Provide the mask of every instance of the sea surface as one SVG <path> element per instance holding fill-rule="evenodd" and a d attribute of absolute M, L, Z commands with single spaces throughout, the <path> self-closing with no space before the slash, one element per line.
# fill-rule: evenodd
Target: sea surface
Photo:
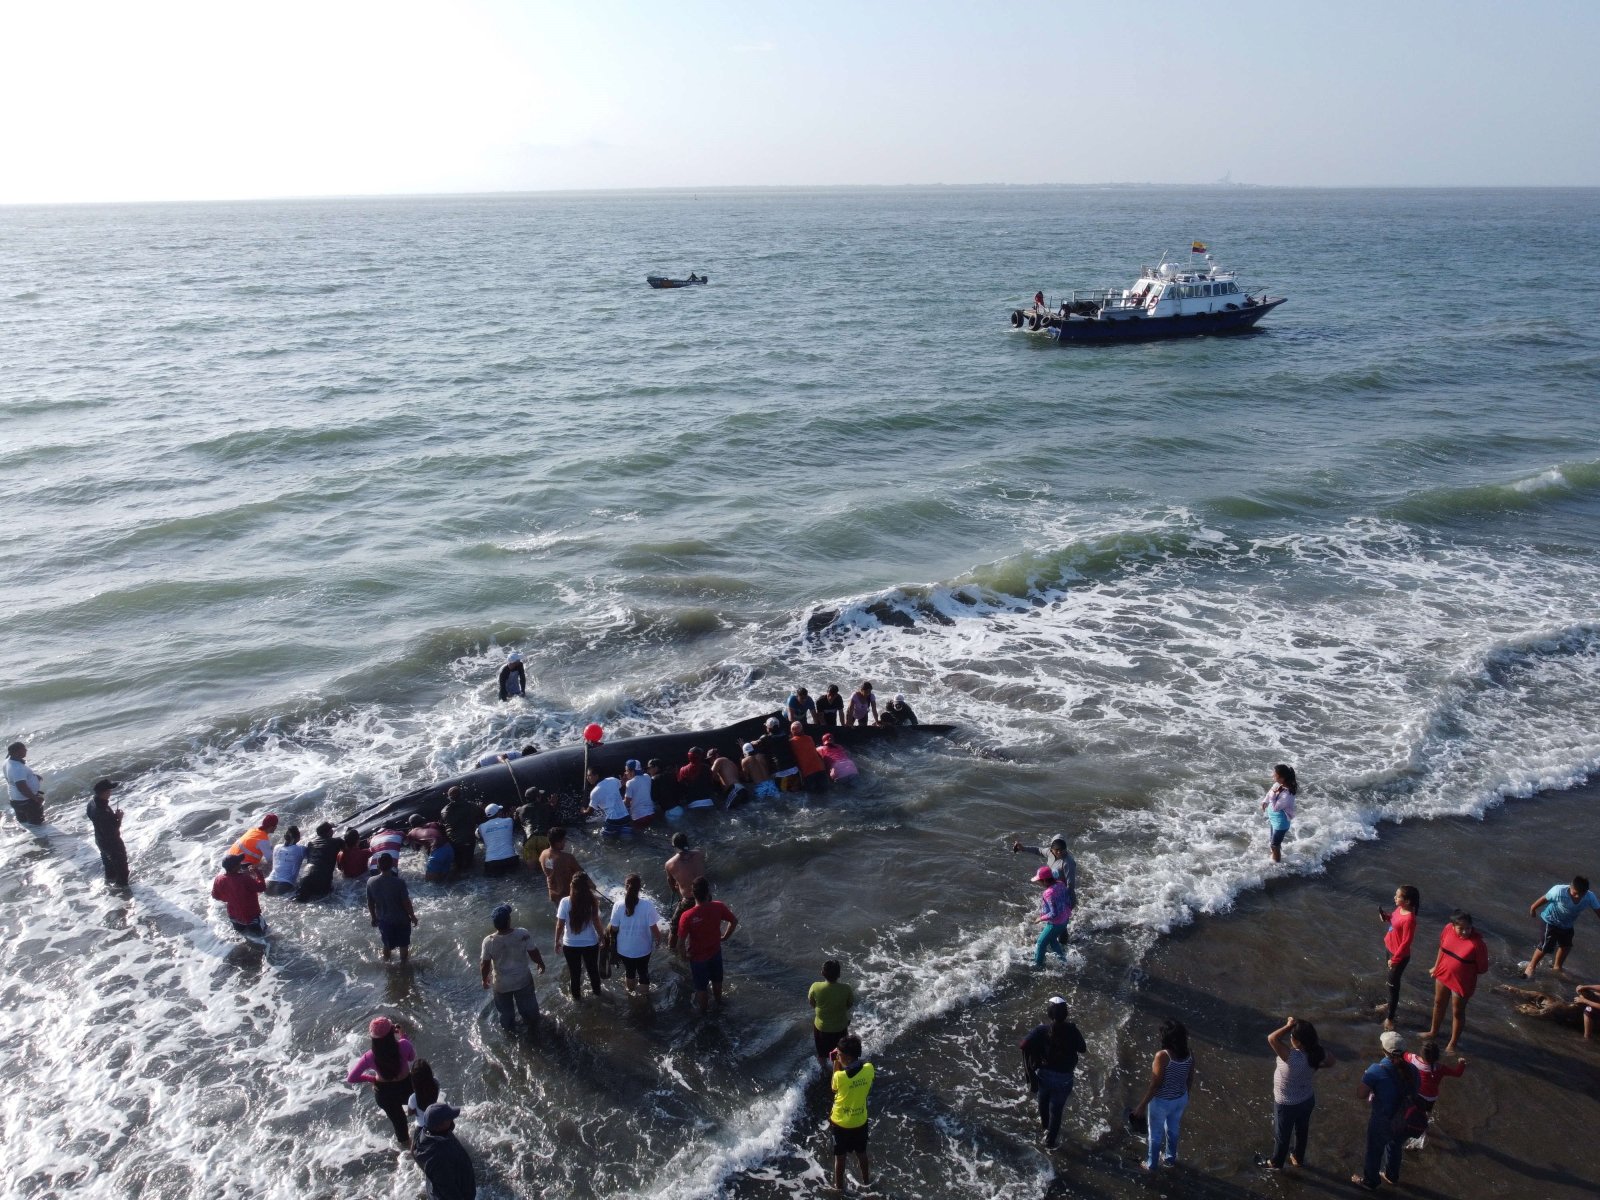
<path fill-rule="evenodd" d="M 1397 822 L 1473 813 L 1585 780 L 1600 766 L 1600 332 L 1580 284 L 1600 272 L 1600 192 L 1136 189 L 750 191 L 0 209 L 0 733 L 27 741 L 50 798 L 47 837 L 0 826 L 0 1136 L 9 1196 L 417 1196 L 369 1097 L 342 1083 L 372 1015 L 399 1019 L 437 1071 L 489 1196 L 784 1198 L 812 1193 L 831 1168 L 803 998 L 824 957 L 840 957 L 861 998 L 856 1025 L 875 1064 L 872 1159 L 882 1195 L 1040 1197 L 1053 1179 L 1020 1088 L 1015 1043 L 1055 991 L 1069 997 L 1091 1045 L 1068 1118 L 1073 1145 L 1103 1144 L 1131 1085 L 1127 998 L 1161 937 L 1285 872 L 1311 873 Z M 502 1036 L 477 978 L 477 946 L 501 897 L 548 944 L 553 919 L 542 886 L 525 879 L 415 888 L 421 924 L 410 969 L 384 968 L 355 891 L 320 906 L 267 901 L 271 947 L 241 946 L 207 892 L 221 852 L 267 808 L 306 829 L 525 741 L 560 745 L 593 720 L 611 736 L 718 725 L 773 707 L 794 686 L 867 679 L 959 734 L 862 753 L 861 789 L 684 822 L 742 927 L 728 947 L 728 1005 L 702 1020 L 675 965 L 649 1004 L 567 1001 L 555 965 L 540 985 L 547 1026 L 533 1046 Z M 1119 285 L 1194 238 L 1287 303 L 1249 337 L 1061 349 L 1006 320 L 1033 293 Z M 1032 862 L 1009 847 L 1062 831 L 1078 854 L 1081 900 L 1070 962 L 1031 971 Z M 89 782 L 104 774 L 123 781 L 132 895 L 107 891 L 82 811 Z M 581 835 L 575 852 L 608 889 L 636 868 L 659 898 L 667 830 L 618 847 Z M 1304 787 L 1284 866 L 1272 869 L 1257 804 L 1277 760 L 1296 764 Z M 497 704 L 493 675 L 513 648 L 528 660 L 531 696 Z M 709 273 L 705 288 L 650 292 L 646 273 Z"/>

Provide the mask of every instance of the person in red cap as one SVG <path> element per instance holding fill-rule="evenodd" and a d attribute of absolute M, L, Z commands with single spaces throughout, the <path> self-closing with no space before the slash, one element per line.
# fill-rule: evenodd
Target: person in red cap
<path fill-rule="evenodd" d="M 1073 911 L 1066 884 L 1053 873 L 1049 866 L 1040 866 L 1034 877 L 1034 882 L 1043 886 L 1036 922 L 1042 925 L 1036 944 L 1033 966 L 1043 967 L 1046 949 L 1053 949 L 1064 964 L 1066 957 L 1064 943 Z"/>
<path fill-rule="evenodd" d="M 822 735 L 821 744 L 817 750 L 818 755 L 827 766 L 833 783 L 837 783 L 854 780 L 859 774 L 858 768 L 846 749 L 839 743 L 834 733 L 829 732 Z"/>
<path fill-rule="evenodd" d="M 258 825 L 252 828 L 238 838 L 229 849 L 228 854 L 240 857 L 246 865 L 264 874 L 270 870 L 272 865 L 272 850 L 271 835 L 277 828 L 279 819 L 275 813 L 268 813 L 262 817 Z"/>
<path fill-rule="evenodd" d="M 370 1047 L 348 1071 L 346 1082 L 352 1084 L 372 1083 L 374 1087 L 374 1100 L 391 1122 L 397 1139 L 402 1147 L 410 1149 L 411 1141 L 405 1106 L 412 1089 L 411 1073 L 416 1054 L 412 1044 L 398 1030 L 391 1020 L 385 1017 L 377 1017 L 369 1023 Z"/>

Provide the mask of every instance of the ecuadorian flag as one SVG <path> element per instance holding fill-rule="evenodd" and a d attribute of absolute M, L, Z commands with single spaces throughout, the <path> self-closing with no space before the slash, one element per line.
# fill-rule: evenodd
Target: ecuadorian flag
<path fill-rule="evenodd" d="M 1192 241 L 1191 253 L 1206 253 L 1207 249 L 1206 245 L 1199 241 Z"/>

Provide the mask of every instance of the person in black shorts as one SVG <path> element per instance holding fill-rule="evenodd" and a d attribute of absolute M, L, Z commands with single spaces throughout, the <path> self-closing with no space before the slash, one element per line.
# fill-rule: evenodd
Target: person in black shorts
<path fill-rule="evenodd" d="M 853 988 L 839 982 L 842 968 L 837 960 L 827 960 L 822 967 L 823 980 L 812 984 L 808 992 L 808 1003 L 814 1011 L 813 1032 L 816 1056 L 823 1070 L 827 1071 L 833 1051 L 847 1032 L 849 1015 L 854 999 Z"/>
<path fill-rule="evenodd" d="M 830 1116 L 830 1129 L 834 1144 L 834 1187 L 841 1192 L 844 1188 L 846 1158 L 850 1153 L 856 1155 L 863 1186 L 870 1185 L 870 1167 L 867 1149 L 869 1133 L 866 1100 L 876 1074 L 873 1063 L 862 1061 L 862 1044 L 858 1036 L 845 1034 L 830 1056 L 834 1069 L 832 1084 L 834 1100 Z"/>

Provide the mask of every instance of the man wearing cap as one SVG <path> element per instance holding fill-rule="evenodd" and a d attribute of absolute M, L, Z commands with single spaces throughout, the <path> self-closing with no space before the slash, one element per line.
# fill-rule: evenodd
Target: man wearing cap
<path fill-rule="evenodd" d="M 753 799 L 758 800 L 777 800 L 779 796 L 778 785 L 773 781 L 771 761 L 754 743 L 747 743 L 742 746 L 744 757 L 740 765 L 743 777 L 753 790 Z"/>
<path fill-rule="evenodd" d="M 1052 836 L 1047 846 L 1034 848 L 1054 876 L 1064 883 L 1068 891 L 1068 905 L 1076 908 L 1076 891 L 1075 887 L 1076 869 L 1075 859 L 1067 849 L 1067 841 L 1063 833 Z M 1019 838 L 1012 846 L 1013 854 L 1026 848 Z"/>
<path fill-rule="evenodd" d="M 229 849 L 228 854 L 239 856 L 246 866 L 253 868 L 263 874 L 270 870 L 272 863 L 272 849 L 271 836 L 280 822 L 275 812 L 264 815 L 258 825 L 252 828 L 238 838 Z"/>
<path fill-rule="evenodd" d="M 1037 1091 L 1040 1119 L 1047 1149 L 1056 1147 L 1065 1104 L 1072 1094 L 1079 1057 L 1088 1050 L 1080 1029 L 1068 1019 L 1068 1003 L 1064 997 L 1057 995 L 1049 998 L 1046 1014 L 1050 1023 L 1035 1026 L 1020 1043 L 1030 1088 Z"/>
<path fill-rule="evenodd" d="M 254 937 L 266 937 L 266 928 L 262 918 L 259 897 L 265 891 L 265 884 L 259 868 L 249 864 L 239 855 L 229 854 L 222 859 L 223 872 L 214 878 L 211 894 L 213 899 L 224 902 L 230 920 L 236 932 Z"/>
<path fill-rule="evenodd" d="M 784 729 L 779 719 L 773 716 L 766 721 L 766 732 L 753 743 L 757 751 L 767 756 L 773 766 L 772 779 L 778 788 L 787 792 L 798 790 L 801 785 L 801 776 L 789 735 Z"/>
<path fill-rule="evenodd" d="M 376 857 L 377 874 L 371 877 L 366 884 L 367 905 L 371 924 L 379 930 L 382 943 L 382 959 L 388 962 L 394 949 L 399 949 L 401 964 L 408 962 L 412 928 L 418 923 L 406 883 L 396 872 L 393 855 L 385 853 Z"/>
<path fill-rule="evenodd" d="M 18 823 L 29 825 L 42 825 L 45 820 L 43 805 L 44 799 L 41 777 L 26 764 L 27 745 L 19 741 L 8 746 L 5 770 L 10 802 Z"/>
<path fill-rule="evenodd" d="M 475 1172 L 471 1159 L 454 1134 L 454 1124 L 461 1110 L 443 1103 L 435 1103 L 426 1109 L 421 1122 L 422 1129 L 415 1142 L 412 1153 L 427 1180 L 429 1200 L 475 1200 L 476 1192 Z"/>
<path fill-rule="evenodd" d="M 1417 1096 L 1420 1080 L 1417 1069 L 1406 1061 L 1404 1038 L 1398 1032 L 1387 1031 L 1379 1038 L 1385 1056 L 1366 1069 L 1360 1083 L 1360 1095 L 1370 1106 L 1363 1172 L 1350 1178 L 1353 1183 L 1371 1190 L 1378 1189 L 1380 1182 L 1396 1185 L 1400 1182 L 1402 1156 L 1408 1135 L 1397 1119 Z"/>
<path fill-rule="evenodd" d="M 513 652 L 499 671 L 498 682 L 499 700 L 506 701 L 525 694 L 527 689 L 525 669 L 520 652 Z"/>
<path fill-rule="evenodd" d="M 633 828 L 641 832 L 652 824 L 656 811 L 652 777 L 646 773 L 639 759 L 628 759 L 625 765 L 623 776 L 623 791 Z"/>
<path fill-rule="evenodd" d="M 896 694 L 892 700 L 885 706 L 879 718 L 879 724 L 888 727 L 915 726 L 919 724 L 917 716 L 907 702 L 903 694 Z"/>
<path fill-rule="evenodd" d="M 87 804 L 86 815 L 92 826 L 94 839 L 100 852 L 106 883 L 126 887 L 129 883 L 129 868 L 126 850 L 120 834 L 120 829 L 124 813 L 119 809 L 112 809 L 109 804 L 111 791 L 121 786 L 118 782 L 103 778 L 94 783 L 91 798 Z"/>
<path fill-rule="evenodd" d="M 485 810 L 485 821 L 478 827 L 477 834 L 484 847 L 484 874 L 491 877 L 504 875 L 515 872 L 521 865 L 516 846 L 517 825 L 511 816 L 498 804 L 489 804 Z"/>
<path fill-rule="evenodd" d="M 547 968 L 531 933 L 524 927 L 511 927 L 512 909 L 509 904 L 500 904 L 490 913 L 495 932 L 483 938 L 480 957 L 482 983 L 486 991 L 492 987 L 494 1003 L 503 1027 L 507 1033 L 514 1031 L 519 1013 L 529 1032 L 537 1025 L 539 1008 L 530 961 L 542 975 Z"/>

